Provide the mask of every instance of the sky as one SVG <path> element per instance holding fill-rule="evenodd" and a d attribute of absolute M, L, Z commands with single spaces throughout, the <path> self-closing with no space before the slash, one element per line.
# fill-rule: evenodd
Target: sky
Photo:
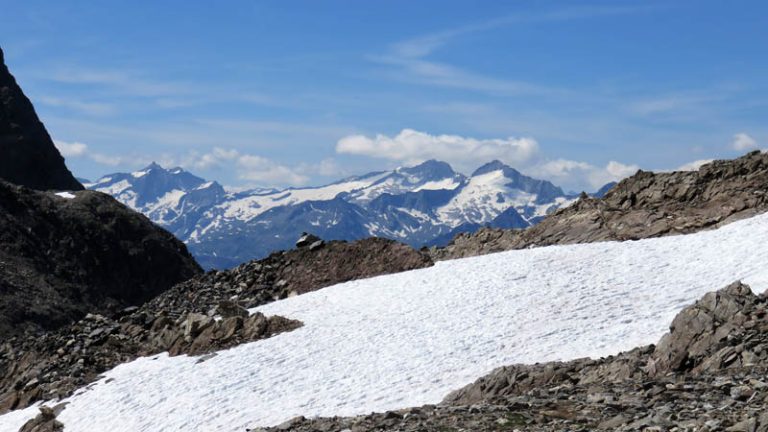
<path fill-rule="evenodd" d="M 691 168 L 706 160 L 731 158 L 768 145 L 768 3 L 760 1 L 457 1 L 162 1 L 0 1 L 0 43 L 9 67 L 32 102 L 74 174 L 91 180 L 112 172 L 137 170 L 155 160 L 165 166 L 180 166 L 198 175 L 234 187 L 320 185 L 347 176 L 439 159 L 466 174 L 496 158 L 530 175 L 550 180 L 570 191 L 591 190 L 637 171 Z"/>

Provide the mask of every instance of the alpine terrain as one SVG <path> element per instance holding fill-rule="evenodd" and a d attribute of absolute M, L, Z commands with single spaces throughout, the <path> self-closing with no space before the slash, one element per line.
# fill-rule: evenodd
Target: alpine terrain
<path fill-rule="evenodd" d="M 474 232 L 484 226 L 499 228 L 523 228 L 536 224 L 548 214 L 573 202 L 576 196 L 567 194 L 548 181 L 533 179 L 498 161 L 485 164 L 468 177 L 454 171 L 447 163 L 431 160 L 416 166 L 352 177 L 321 187 L 274 190 L 257 189 L 239 192 L 228 192 L 217 182 L 204 180 L 180 168 L 166 169 L 154 163 L 137 172 L 109 174 L 86 186 L 90 189 L 110 194 L 123 203 L 140 212 L 184 241 L 198 261 L 206 268 L 227 268 L 254 258 L 261 258 L 274 251 L 289 248 L 302 232 L 310 232 L 325 239 L 354 240 L 374 236 L 396 240 L 417 247 L 447 244 L 458 232 Z"/>
<path fill-rule="evenodd" d="M 487 1 L 481 7 L 425 2 L 366 5 L 305 2 L 299 7 L 244 3 L 207 8 L 115 3 L 82 11 L 67 5 L 10 3 L 2 8 L 0 38 L 20 42 L 0 57 L 0 432 L 553 432 L 557 431 L 768 432 L 768 156 L 759 125 L 763 56 L 751 55 L 764 32 L 764 13 L 743 14 L 742 7 L 718 7 L 724 14 L 702 14 L 717 2 L 703 2 L 676 18 L 677 6 L 554 2 L 523 6 Z M 295 184 L 323 179 L 328 155 L 335 164 L 382 160 L 399 168 L 352 176 L 318 187 L 236 189 L 222 185 L 243 180 Z M 221 164 L 219 182 L 155 162 L 138 171 L 128 160 L 167 159 Z M 564 185 L 594 185 L 616 178 L 592 194 L 567 192 L 551 182 L 523 174 L 545 172 Z M 682 167 L 669 173 L 638 170 L 636 164 Z M 6 65 L 6 58 L 15 64 L 27 96 Z M 458 167 L 482 165 L 465 176 L 442 159 Z M 115 172 L 90 181 L 107 164 Z M 429 130 L 405 129 L 409 122 Z"/>

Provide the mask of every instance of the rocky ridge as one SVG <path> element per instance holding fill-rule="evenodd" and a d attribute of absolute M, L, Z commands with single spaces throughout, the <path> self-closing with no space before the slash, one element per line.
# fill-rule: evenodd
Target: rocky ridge
<path fill-rule="evenodd" d="M 768 401 L 768 294 L 754 295 L 748 287 L 740 283 L 735 283 L 719 291 L 707 294 L 699 301 L 680 312 L 659 344 L 639 348 L 607 358 L 502 367 L 471 384 L 450 394 L 439 404 L 361 416 L 311 419 L 296 418 L 274 428 L 254 429 L 264 431 L 290 430 L 295 431 L 499 431 L 503 430 L 550 431 L 570 430 L 673 431 L 768 431 L 768 415 L 763 408 Z"/>
<path fill-rule="evenodd" d="M 148 302 L 143 308 L 155 313 L 164 311 L 177 316 L 191 312 L 207 314 L 212 307 L 225 300 L 232 300 L 242 307 L 251 308 L 276 300 L 313 291 L 328 286 L 352 280 L 428 267 L 434 264 L 427 255 L 408 246 L 394 241 L 380 238 L 370 238 L 353 242 L 335 241 L 325 242 L 314 236 L 301 238 L 296 249 L 273 253 L 264 259 L 252 261 L 225 271 L 213 270 L 177 285 Z"/>
<path fill-rule="evenodd" d="M 139 305 L 176 284 L 199 274 L 201 270 L 182 243 L 141 215 L 132 211 L 107 195 L 90 191 L 80 191 L 64 196 L 34 190 L 0 181 L 0 336 L 18 335 L 24 332 L 57 328 L 81 318 L 88 312 L 108 314 L 131 305 Z"/>
<path fill-rule="evenodd" d="M 577 202 L 552 214 L 536 225 L 524 230 L 509 230 L 484 228 L 474 233 L 459 234 L 447 247 L 429 249 L 434 260 L 450 259 L 529 247 L 614 240 L 621 241 L 688 233 L 715 228 L 733 221 L 749 217 L 768 210 L 768 154 L 755 151 L 734 160 L 716 161 L 704 165 L 697 171 L 658 173 L 641 171 L 617 184 L 601 198 L 592 198 L 583 193 Z"/>
<path fill-rule="evenodd" d="M 26 97 L 5 64 L 3 52 L 0 48 L 0 156 L 0 178 L 13 183 L 41 190 L 82 190 L 83 186 L 77 181 L 65 165 L 64 161 L 37 115 L 30 100 Z"/>

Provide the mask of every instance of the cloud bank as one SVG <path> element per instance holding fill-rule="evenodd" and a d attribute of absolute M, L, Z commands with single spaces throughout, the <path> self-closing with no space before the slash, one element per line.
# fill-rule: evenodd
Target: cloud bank
<path fill-rule="evenodd" d="M 501 139 L 480 139 L 451 135 L 433 135 L 411 129 L 403 129 L 400 133 L 392 137 L 380 134 L 373 137 L 361 135 L 351 135 L 338 140 L 335 152 L 343 154 L 361 155 L 376 158 L 386 159 L 407 164 L 415 164 L 430 159 L 442 160 L 460 168 L 476 167 L 483 163 L 496 159 L 516 164 L 526 163 L 534 158 L 539 152 L 538 143 L 534 139 L 525 137 L 517 138 L 512 137 Z"/>
<path fill-rule="evenodd" d="M 629 165 L 615 161 L 610 161 L 604 166 L 598 166 L 585 162 L 562 159 L 542 160 L 538 141 L 529 137 L 514 137 L 490 139 L 483 139 L 453 135 L 435 135 L 410 129 L 404 129 L 394 137 L 380 134 L 370 137 L 363 135 L 351 135 L 338 140 L 336 147 L 336 153 L 358 155 L 394 161 L 406 165 L 413 165 L 429 159 L 436 159 L 447 162 L 460 171 L 470 173 L 479 166 L 492 160 L 499 160 L 530 175 L 550 180 L 557 184 L 572 188 L 593 191 L 612 181 L 616 181 L 633 174 L 640 168 L 636 165 Z"/>

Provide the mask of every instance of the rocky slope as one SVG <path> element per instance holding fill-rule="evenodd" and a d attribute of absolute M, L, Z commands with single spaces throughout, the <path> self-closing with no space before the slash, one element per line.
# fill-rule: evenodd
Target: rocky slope
<path fill-rule="evenodd" d="M 746 285 L 735 283 L 719 291 L 707 294 L 698 302 L 680 312 L 658 345 L 643 347 L 611 357 L 531 365 L 517 365 L 500 368 L 475 382 L 447 396 L 441 404 L 348 418 L 294 419 L 271 430 L 316 431 L 348 430 L 355 431 L 391 430 L 410 431 L 528 430 L 532 431 L 589 430 L 768 431 L 768 419 L 764 407 L 768 400 L 768 298 L 765 293 L 756 297 Z"/>
<path fill-rule="evenodd" d="M 463 257 L 527 247 L 615 240 L 630 240 L 694 232 L 715 227 L 768 210 L 768 154 L 755 151 L 735 160 L 717 161 L 704 165 L 697 171 L 663 173 L 639 172 L 615 185 L 601 198 L 591 198 L 583 194 L 575 204 L 559 210 L 535 226 L 524 230 L 506 230 L 485 228 L 471 234 L 460 234 L 446 248 L 432 248 L 431 255 L 437 260 Z"/>
<path fill-rule="evenodd" d="M 25 96 L 6 66 L 2 49 L 0 49 L 0 156 L 0 178 L 21 185 L 40 190 L 80 190 L 84 187 L 75 179 L 65 165 L 63 158 L 55 147 L 49 135 L 37 115 L 29 99 Z"/>
<path fill-rule="evenodd" d="M 394 241 L 374 238 L 351 243 L 336 241 L 327 243 L 312 235 L 305 235 L 297 241 L 298 248 L 273 254 L 264 259 L 247 263 L 227 271 L 211 271 L 178 284 L 139 307 L 130 307 L 108 316 L 90 314 L 78 322 L 55 331 L 33 337 L 12 338 L 0 345 L 0 412 L 23 408 L 37 401 L 62 398 L 95 380 L 100 373 L 134 359 L 167 351 L 171 355 L 200 355 L 265 338 L 300 327 L 300 322 L 280 317 L 266 317 L 259 313 L 249 315 L 246 309 L 292 295 L 301 294 L 344 281 L 431 266 L 432 262 L 426 255 Z"/>
<path fill-rule="evenodd" d="M 32 338 L 12 339 L 0 344 L 0 414 L 11 410 L 24 408 L 40 400 L 61 399 L 97 379 L 100 373 L 137 358 L 167 352 L 170 356 L 184 354 L 197 356 L 266 338 L 301 326 L 300 322 L 276 316 L 266 317 L 260 313 L 253 314 L 231 303 L 223 302 L 215 310 L 216 317 L 191 313 L 174 320 L 164 313 L 156 315 L 144 309 L 132 308 L 113 318 L 90 314 L 73 325 Z M 208 357 L 203 356 L 197 361 L 205 361 Z"/>
<path fill-rule="evenodd" d="M 172 315 L 179 316 L 188 312 L 207 313 L 222 300 L 233 300 L 242 307 L 250 308 L 293 295 L 301 294 L 346 281 L 399 272 L 431 266 L 433 262 L 427 255 L 408 246 L 394 241 L 378 238 L 370 238 L 354 242 L 332 241 L 327 243 L 313 236 L 306 236 L 299 240 L 297 248 L 272 254 L 266 258 L 249 262 L 225 271 L 214 270 L 179 284 L 148 302 L 143 308 L 156 312 L 165 311 Z"/>
<path fill-rule="evenodd" d="M 201 270 L 187 251 L 185 245 L 141 215 L 134 212 L 107 195 L 90 191 L 81 191 L 62 196 L 47 192 L 40 192 L 0 181 L 0 336 L 4 337 L 30 330 L 53 329 L 78 319 L 90 312 L 107 314 L 130 305 L 141 304 L 177 283 L 199 274 Z"/>

